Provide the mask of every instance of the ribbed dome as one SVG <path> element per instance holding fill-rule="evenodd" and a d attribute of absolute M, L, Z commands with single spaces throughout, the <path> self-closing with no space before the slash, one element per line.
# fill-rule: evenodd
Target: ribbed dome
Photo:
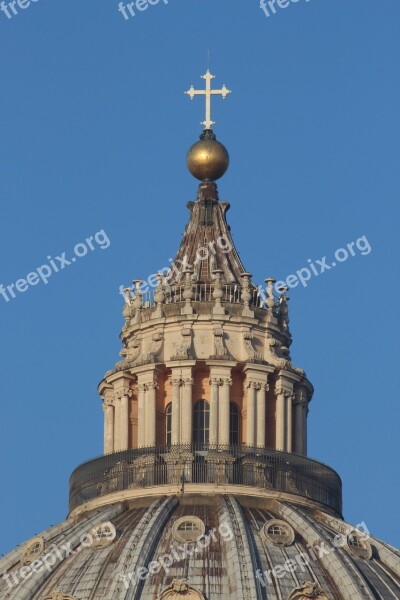
<path fill-rule="evenodd" d="M 39 537 L 44 540 L 45 550 L 22 578 L 21 571 L 28 544 L 20 547 L 1 559 L 0 600 L 96 600 L 181 600 L 302 600 L 307 597 L 317 600 L 398 600 L 400 596 L 400 554 L 392 547 L 368 536 L 365 526 L 354 528 L 329 513 L 302 503 L 282 501 L 272 497 L 257 500 L 249 497 L 221 496 L 197 497 L 181 495 L 128 505 L 124 503 L 111 505 L 77 519 L 71 519 L 47 530 Z M 205 523 L 205 534 L 195 543 L 177 541 L 175 523 L 187 525 L 179 530 L 190 536 L 190 525 L 193 515 Z M 40 569 L 43 555 L 49 567 Z M 106 536 L 96 535 L 105 524 Z M 110 535 L 110 522 L 115 528 L 116 536 Z"/>

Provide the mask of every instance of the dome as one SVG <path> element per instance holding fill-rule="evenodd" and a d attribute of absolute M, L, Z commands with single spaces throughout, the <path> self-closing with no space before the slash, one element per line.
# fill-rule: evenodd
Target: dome
<path fill-rule="evenodd" d="M 262 500 L 230 494 L 201 494 L 200 489 L 197 496 L 176 495 L 145 498 L 114 503 L 86 513 L 76 514 L 41 534 L 45 547 L 35 563 L 25 568 L 22 561 L 27 543 L 0 560 L 0 600 L 182 600 L 305 600 L 397 600 L 400 596 L 400 561 L 398 551 L 371 536 L 365 524 L 350 525 L 330 512 L 293 498 L 280 498 L 267 492 Z M 194 516 L 205 524 L 204 534 L 192 543 L 179 543 L 173 536 L 174 524 L 184 517 L 189 520 Z M 117 535 L 98 545 L 95 534 L 105 525 L 106 532 L 112 523 Z M 360 551 L 364 546 L 372 550 L 369 558 Z M 281 531 L 292 533 L 281 541 Z"/>
<path fill-rule="evenodd" d="M 200 137 L 200 141 L 196 142 L 190 149 L 187 156 L 187 165 L 190 172 L 194 177 L 202 181 L 215 181 L 221 178 L 225 173 L 229 166 L 229 155 L 224 145 L 217 141 L 214 133 L 210 130 L 205 130 Z"/>
<path fill-rule="evenodd" d="M 141 279 L 134 279 L 135 289 L 125 288 L 124 322 L 121 333 L 123 360 L 107 371 L 98 388 L 104 410 L 104 455 L 79 465 L 71 475 L 69 518 L 27 541 L 0 559 L 0 600 L 400 600 L 400 551 L 371 536 L 365 523 L 351 525 L 342 518 L 342 480 L 333 469 L 308 457 L 308 412 L 314 389 L 304 370 L 292 364 L 287 294 L 275 297 L 272 277 L 267 279 L 267 290 L 256 288 L 235 247 L 226 218 L 229 202 L 220 202 L 215 180 L 223 176 L 229 165 L 229 154 L 214 136 L 208 102 L 204 133 L 189 151 L 187 162 L 192 175 L 201 180 L 196 201 L 188 203 L 191 216 L 176 257 L 165 277 L 158 275 L 154 295 L 141 290 Z M 206 99 L 211 100 L 211 72 L 206 72 Z M 217 92 L 224 97 L 230 92 L 225 86 Z M 192 99 L 199 92 L 191 88 L 188 93 Z"/>

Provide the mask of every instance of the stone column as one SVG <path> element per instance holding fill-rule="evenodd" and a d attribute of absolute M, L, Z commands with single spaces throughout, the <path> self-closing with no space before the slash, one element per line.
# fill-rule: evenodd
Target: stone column
<path fill-rule="evenodd" d="M 114 411 L 115 409 L 114 418 L 114 451 L 118 451 L 122 450 L 121 443 L 121 403 L 120 396 L 114 393 Z"/>
<path fill-rule="evenodd" d="M 307 425 L 308 403 L 308 398 L 309 398 L 307 390 L 304 386 L 298 386 L 295 391 L 294 410 L 294 452 L 303 455 L 307 455 Z"/>
<path fill-rule="evenodd" d="M 253 363 L 245 364 L 244 371 L 246 375 L 247 399 L 247 420 L 246 443 L 251 446 L 266 447 L 266 393 L 269 389 L 268 382 L 268 378 L 274 370 L 273 366 L 265 365 L 260 365 Z"/>
<path fill-rule="evenodd" d="M 259 384 L 259 386 L 257 389 L 257 404 L 256 433 L 257 431 L 256 440 L 256 445 L 259 447 L 265 447 L 266 445 L 265 441 L 266 433 L 266 393 L 269 388 L 268 384 Z"/>
<path fill-rule="evenodd" d="M 154 381 L 147 384 L 146 403 L 146 447 L 152 447 L 156 446 L 156 391 L 158 388 L 158 384 Z"/>
<path fill-rule="evenodd" d="M 294 452 L 298 454 L 303 454 L 303 407 L 302 402 L 298 400 L 298 395 L 296 392 L 296 401 L 294 405 Z"/>
<path fill-rule="evenodd" d="M 193 438 L 193 418 L 192 395 L 192 390 L 194 382 L 193 378 L 187 377 L 182 380 L 183 387 L 182 388 L 181 415 L 181 443 L 187 445 L 191 445 Z"/>
<path fill-rule="evenodd" d="M 115 409 L 116 407 L 115 416 L 114 441 L 116 451 L 120 451 L 128 449 L 129 443 L 129 399 L 131 392 L 129 388 L 123 387 L 116 390 L 115 395 Z"/>
<path fill-rule="evenodd" d="M 138 384 L 138 447 L 140 448 L 145 446 L 146 432 L 145 405 L 146 384 Z"/>
<path fill-rule="evenodd" d="M 121 397 L 121 420 L 122 418 L 121 427 L 121 445 L 123 450 L 128 449 L 129 447 L 129 399 L 132 395 L 130 390 L 127 390 Z"/>
<path fill-rule="evenodd" d="M 293 451 L 293 403 L 294 395 L 293 391 L 286 394 L 286 449 L 289 453 Z"/>
<path fill-rule="evenodd" d="M 112 400 L 109 398 L 103 402 L 104 420 L 104 453 L 107 454 L 114 452 L 114 406 Z"/>
<path fill-rule="evenodd" d="M 173 445 L 181 444 L 181 403 L 180 399 L 182 380 L 172 374 L 171 387 L 172 385 L 172 431 L 171 440 Z"/>
<path fill-rule="evenodd" d="M 302 452 L 304 456 L 307 456 L 308 450 L 308 440 L 307 419 L 309 410 L 308 405 L 308 400 L 307 403 L 303 405 L 303 452 Z"/>
<path fill-rule="evenodd" d="M 278 389 L 276 392 L 276 450 L 285 450 L 285 404 L 286 403 L 285 398 L 286 391 L 283 389 Z"/>
<path fill-rule="evenodd" d="M 129 398 L 132 394 L 131 387 L 133 380 L 129 373 L 122 372 L 116 372 L 110 376 L 108 380 L 106 394 L 110 394 L 113 389 L 114 418 L 113 435 L 113 448 L 114 452 L 127 450 L 129 445 Z M 110 440 L 112 436 L 110 425 L 107 434 Z"/>
<path fill-rule="evenodd" d="M 219 410 L 219 387 L 221 384 L 221 379 L 215 377 L 210 379 L 211 392 L 210 403 L 210 424 L 209 441 L 211 445 L 218 445 L 218 432 L 219 426 L 218 422 Z"/>
<path fill-rule="evenodd" d="M 247 430 L 246 443 L 248 446 L 255 447 L 256 417 L 256 397 L 257 389 L 260 384 L 250 381 L 247 385 L 248 389 L 247 398 Z"/>
<path fill-rule="evenodd" d="M 219 438 L 218 443 L 221 445 L 229 445 L 230 441 L 230 387 L 232 384 L 232 380 L 229 376 L 229 378 L 222 378 L 222 386 L 220 391 L 219 406 Z"/>

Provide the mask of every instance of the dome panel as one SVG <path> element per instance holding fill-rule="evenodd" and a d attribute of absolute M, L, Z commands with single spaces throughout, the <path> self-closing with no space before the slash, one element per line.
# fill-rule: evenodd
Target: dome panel
<path fill-rule="evenodd" d="M 128 505 L 121 503 L 81 516 L 79 522 L 72 519 L 36 537 L 45 540 L 45 550 L 28 577 L 21 577 L 23 551 L 14 552 L 3 558 L 0 564 L 8 566 L 0 579 L 0 600 L 135 600 L 155 600 L 179 598 L 213 600 L 242 600 L 247 597 L 256 600 L 301 600 L 308 597 L 317 600 L 397 600 L 400 596 L 400 559 L 395 550 L 370 536 L 360 528 L 357 534 L 373 548 L 372 557 L 368 560 L 348 551 L 347 547 L 334 546 L 334 541 L 348 536 L 355 528 L 326 512 L 270 498 L 263 499 L 251 497 L 184 495 Z M 204 524 L 204 532 L 195 543 L 178 542 L 173 536 L 174 524 L 198 521 Z M 277 545 L 263 533 L 267 523 L 282 523 L 294 531 L 295 538 L 290 546 Z M 115 539 L 108 546 L 87 545 L 88 534 L 110 522 L 115 529 Z M 49 567 L 39 568 L 40 560 Z M 58 551 L 62 557 L 55 561 Z"/>

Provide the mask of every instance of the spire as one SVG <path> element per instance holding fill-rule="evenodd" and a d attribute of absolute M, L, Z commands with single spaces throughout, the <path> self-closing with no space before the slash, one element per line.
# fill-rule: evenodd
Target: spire
<path fill-rule="evenodd" d="M 190 211 L 190 220 L 186 228 L 178 251 L 173 264 L 178 268 L 171 270 L 171 276 L 168 280 L 169 284 L 182 283 L 183 277 L 182 269 L 185 265 L 193 270 L 193 280 L 200 283 L 214 283 L 216 270 L 222 270 L 220 279 L 223 284 L 237 284 L 238 288 L 242 286 L 241 275 L 246 271 L 235 247 L 226 218 L 226 214 L 230 206 L 229 202 L 219 202 L 217 185 L 210 181 L 205 181 L 199 184 L 197 199 L 188 203 L 188 207 Z"/>
<path fill-rule="evenodd" d="M 203 123 L 205 127 L 198 141 L 190 148 L 187 157 L 187 165 L 191 174 L 200 181 L 196 201 L 187 203 L 190 213 L 190 221 L 186 228 L 181 244 L 173 264 L 179 267 L 179 269 L 172 268 L 169 284 L 180 283 L 183 278 L 181 265 L 187 265 L 192 271 L 192 280 L 203 284 L 215 283 L 217 271 L 219 284 L 233 284 L 242 287 L 241 274 L 246 271 L 235 248 L 226 219 L 226 213 L 230 206 L 228 202 L 219 202 L 218 191 L 215 181 L 221 178 L 229 167 L 229 155 L 224 145 L 217 140 L 211 126 L 215 124 L 211 119 L 211 97 L 220 95 L 224 100 L 231 92 L 225 85 L 220 89 L 211 89 L 211 82 L 214 77 L 208 69 L 203 78 L 206 82 L 206 90 L 197 90 L 192 86 L 186 93 L 193 100 L 195 96 L 206 96 L 206 117 Z"/>

